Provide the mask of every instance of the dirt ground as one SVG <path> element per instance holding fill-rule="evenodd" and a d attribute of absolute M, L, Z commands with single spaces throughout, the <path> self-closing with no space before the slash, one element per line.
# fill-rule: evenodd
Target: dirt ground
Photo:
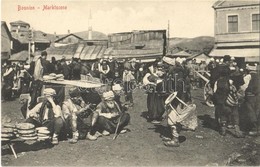
<path fill-rule="evenodd" d="M 56 146 L 44 143 L 16 143 L 14 147 L 18 155 L 18 159 L 15 159 L 11 151 L 6 145 L 2 146 L 1 162 L 3 166 L 91 166 L 207 166 L 219 166 L 228 165 L 245 166 L 247 165 L 260 166 L 260 141 L 259 137 L 248 137 L 241 139 L 235 138 L 229 134 L 224 137 L 220 136 L 216 130 L 214 123 L 214 109 L 205 105 L 203 101 L 203 90 L 199 89 L 192 92 L 194 102 L 197 106 L 198 122 L 199 125 L 196 131 L 182 131 L 180 136 L 181 146 L 177 148 L 169 148 L 164 146 L 160 136 L 162 134 L 167 135 L 169 130 L 165 121 L 158 125 L 149 124 L 144 117 L 146 110 L 146 94 L 140 90 L 134 92 L 134 107 L 129 110 L 131 117 L 131 123 L 128 127 L 131 131 L 125 134 L 120 134 L 116 140 L 112 140 L 113 135 L 98 138 L 98 141 L 81 140 L 76 144 L 69 144 L 68 141 L 62 141 Z M 11 118 L 13 122 L 22 122 L 23 120 L 18 99 L 14 101 L 6 102 L 2 102 L 2 118 L 7 115 Z"/>

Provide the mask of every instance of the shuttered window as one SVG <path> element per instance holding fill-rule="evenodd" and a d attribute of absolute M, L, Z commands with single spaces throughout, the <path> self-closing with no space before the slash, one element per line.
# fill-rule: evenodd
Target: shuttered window
<path fill-rule="evenodd" d="M 252 17 L 252 30 L 255 31 L 259 31 L 260 29 L 260 14 L 253 14 Z"/>
<path fill-rule="evenodd" d="M 228 16 L 228 32 L 238 32 L 238 16 L 236 15 L 230 15 L 232 16 Z"/>

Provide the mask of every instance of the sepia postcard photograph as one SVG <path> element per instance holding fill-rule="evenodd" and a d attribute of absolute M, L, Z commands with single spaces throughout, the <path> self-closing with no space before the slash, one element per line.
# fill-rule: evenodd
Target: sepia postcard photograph
<path fill-rule="evenodd" d="M 260 4 L 260 0 L 108 0 L 1 0 L 1 166 L 260 166 Z"/>

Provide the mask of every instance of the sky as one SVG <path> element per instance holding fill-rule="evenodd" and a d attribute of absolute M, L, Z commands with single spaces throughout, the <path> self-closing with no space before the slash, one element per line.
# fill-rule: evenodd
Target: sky
<path fill-rule="evenodd" d="M 40 0 L 2 0 L 1 5 L 1 20 L 6 22 L 10 29 L 10 22 L 21 20 L 29 23 L 34 30 L 39 30 L 48 33 L 66 34 L 69 29 L 71 33 L 88 30 L 90 12 L 92 17 L 91 21 L 92 29 L 106 34 L 122 32 L 128 32 L 134 30 L 149 30 L 168 29 L 168 20 L 170 25 L 169 27 L 170 37 L 187 37 L 191 38 L 199 36 L 214 36 L 214 10 L 212 6 L 216 0 L 138 0 L 125 1 L 121 0 L 100 0 L 96 1 L 90 0 Z M 43 10 L 44 5 L 66 6 L 66 10 Z M 22 10 L 18 11 L 18 6 L 29 7 L 34 7 L 34 10 Z"/>

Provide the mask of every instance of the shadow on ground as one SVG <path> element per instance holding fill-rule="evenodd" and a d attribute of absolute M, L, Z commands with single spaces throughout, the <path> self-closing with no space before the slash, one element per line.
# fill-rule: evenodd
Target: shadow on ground
<path fill-rule="evenodd" d="M 202 120 L 202 127 L 211 129 L 217 131 L 218 131 L 218 126 L 214 118 L 213 119 L 210 115 L 206 114 L 204 115 L 202 115 L 198 116 L 198 119 Z"/>
<path fill-rule="evenodd" d="M 21 142 L 14 144 L 14 149 L 17 154 L 19 153 L 33 151 L 37 151 L 45 149 L 49 149 L 53 147 L 54 146 L 50 143 L 52 142 L 45 141 L 47 142 L 37 142 L 30 144 L 23 142 Z M 6 145 L 6 147 L 1 151 L 2 157 L 3 155 L 12 154 L 12 152 L 10 148 Z"/>

